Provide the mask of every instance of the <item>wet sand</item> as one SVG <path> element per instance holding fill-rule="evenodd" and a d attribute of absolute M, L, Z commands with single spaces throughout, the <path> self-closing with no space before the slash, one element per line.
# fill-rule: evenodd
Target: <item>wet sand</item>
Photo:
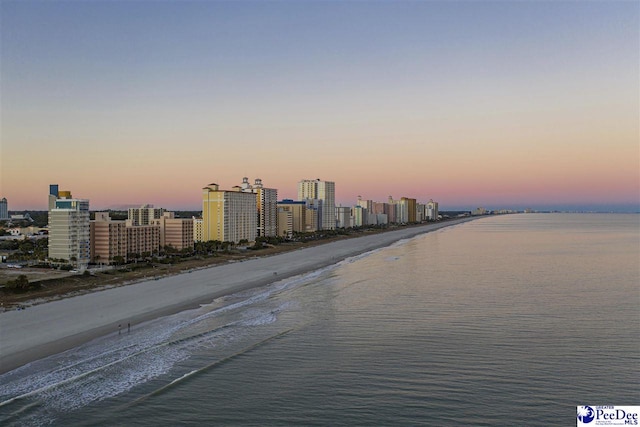
<path fill-rule="evenodd" d="M 474 219 L 473 217 L 439 223 L 405 228 L 388 232 L 328 243 L 271 256 L 211 267 L 164 278 L 142 282 L 33 306 L 24 310 L 0 312 L 0 373 L 4 373 L 36 360 L 73 348 L 92 339 L 111 333 L 126 332 L 128 323 L 133 328 L 143 322 L 199 306 L 221 296 L 256 287 L 263 286 L 278 280 L 312 271 L 338 262 L 346 258 L 387 246 L 397 241 Z"/>

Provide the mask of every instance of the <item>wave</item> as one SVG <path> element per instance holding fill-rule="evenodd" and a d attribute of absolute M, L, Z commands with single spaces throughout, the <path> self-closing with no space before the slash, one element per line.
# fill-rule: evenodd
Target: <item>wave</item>
<path fill-rule="evenodd" d="M 258 289 L 244 291 L 217 299 L 199 308 L 138 325 L 130 333 L 110 334 L 71 350 L 29 364 L 0 376 L 0 424 L 8 423 L 20 413 L 20 424 L 42 425 L 53 421 L 60 413 L 72 411 L 92 403 L 116 396 L 129 391 L 135 387 L 168 374 L 179 363 L 188 359 L 198 350 L 220 349 L 221 354 L 242 342 L 258 339 L 261 340 L 208 366 L 183 374 L 164 387 L 174 384 L 252 349 L 288 332 L 280 333 L 260 339 L 261 329 L 277 322 L 279 314 L 296 305 L 286 297 L 274 298 L 284 292 L 315 281 L 336 266 L 334 265 L 305 274 L 282 280 Z"/>

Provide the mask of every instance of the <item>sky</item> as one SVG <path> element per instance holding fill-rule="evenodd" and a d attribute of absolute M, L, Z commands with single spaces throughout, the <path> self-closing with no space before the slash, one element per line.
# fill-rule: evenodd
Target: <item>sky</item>
<path fill-rule="evenodd" d="M 439 201 L 440 209 L 525 207 L 540 208 L 588 207 L 605 210 L 640 211 L 640 2 L 634 1 L 232 1 L 0 1 L 0 197 L 7 197 L 10 210 L 46 210 L 49 184 L 57 184 L 77 197 L 90 199 L 92 210 L 151 204 L 173 210 L 201 209 L 201 188 L 213 182 L 228 190 L 247 176 L 279 190 L 279 198 L 297 198 L 297 181 L 318 178 L 336 183 L 336 203 L 350 207 L 359 196 L 378 201 L 403 197 Z"/>

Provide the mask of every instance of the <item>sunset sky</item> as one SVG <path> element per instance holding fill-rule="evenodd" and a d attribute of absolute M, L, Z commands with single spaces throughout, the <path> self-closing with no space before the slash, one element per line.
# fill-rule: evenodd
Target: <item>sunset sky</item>
<path fill-rule="evenodd" d="M 335 182 L 337 204 L 352 205 L 358 196 L 383 202 L 389 196 L 439 200 L 441 209 L 471 208 L 596 206 L 640 210 L 640 3 L 636 1 L 551 2 L 547 1 L 316 1 L 235 1 L 1 1 L 0 67 L 1 121 L 0 197 L 7 197 L 10 210 L 46 209 L 48 184 L 58 184 L 76 197 L 90 199 L 92 210 L 150 203 L 168 209 L 201 209 L 201 187 L 214 182 L 229 189 L 247 176 L 279 190 L 279 198 L 295 198 L 298 180 L 318 178 Z"/>

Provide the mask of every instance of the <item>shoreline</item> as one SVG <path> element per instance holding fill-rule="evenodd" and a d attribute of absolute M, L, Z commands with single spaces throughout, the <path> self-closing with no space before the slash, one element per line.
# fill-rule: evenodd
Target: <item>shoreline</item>
<path fill-rule="evenodd" d="M 193 271 L 102 290 L 68 298 L 48 302 L 30 307 L 26 310 L 0 312 L 0 375 L 35 361 L 71 349 L 96 338 L 117 332 L 120 326 L 130 324 L 134 327 L 148 321 L 198 307 L 219 297 L 262 286 L 338 263 L 345 259 L 388 246 L 398 241 L 415 237 L 430 232 L 474 220 L 480 217 L 471 217 L 336 241 L 268 256 L 208 267 Z"/>

